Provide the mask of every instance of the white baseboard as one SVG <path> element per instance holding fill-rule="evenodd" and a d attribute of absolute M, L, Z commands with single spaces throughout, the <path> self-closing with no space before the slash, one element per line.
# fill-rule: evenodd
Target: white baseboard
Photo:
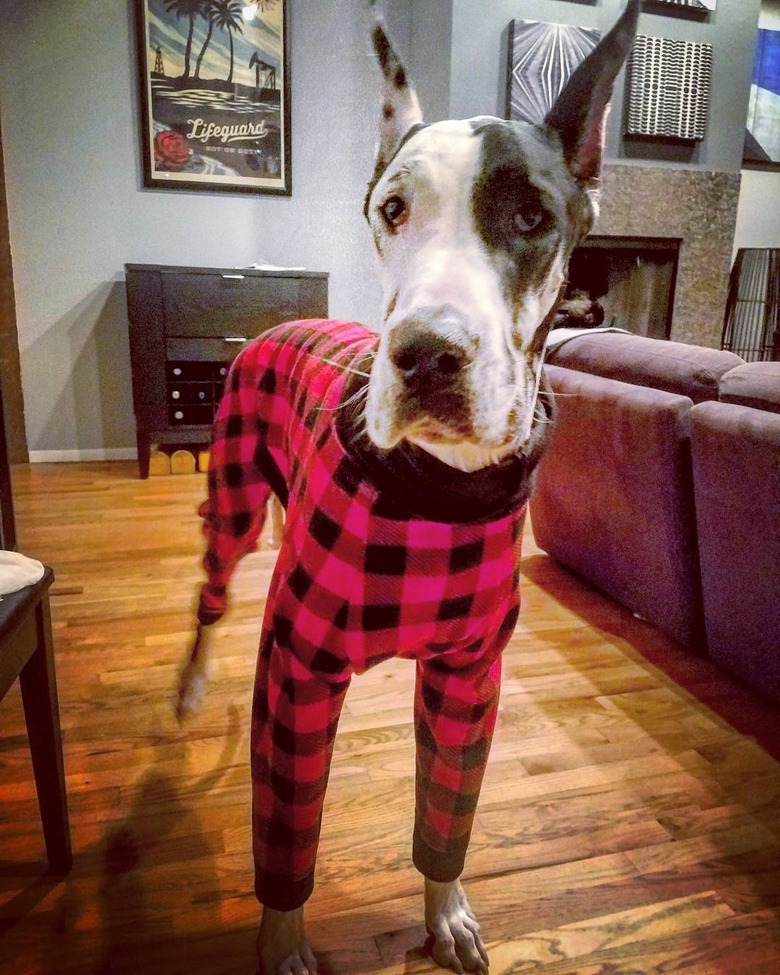
<path fill-rule="evenodd" d="M 137 450 L 133 448 L 111 448 L 107 449 L 65 450 L 29 450 L 30 463 L 94 462 L 99 461 L 137 460 Z"/>

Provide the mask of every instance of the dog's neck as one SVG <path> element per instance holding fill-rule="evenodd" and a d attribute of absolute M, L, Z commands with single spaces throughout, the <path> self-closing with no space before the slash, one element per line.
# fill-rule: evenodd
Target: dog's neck
<path fill-rule="evenodd" d="M 475 522 L 500 517 L 520 507 L 527 499 L 533 473 L 544 449 L 552 414 L 552 401 L 542 389 L 538 402 L 538 422 L 534 423 L 529 438 L 520 449 L 511 447 L 492 453 L 469 445 L 431 448 L 406 440 L 390 451 L 376 449 L 367 434 L 364 413 L 365 393 L 372 363 L 371 355 L 351 364 L 341 394 L 341 404 L 336 413 L 336 427 L 341 444 L 380 492 L 384 504 L 399 509 L 391 517 L 421 517 L 429 520 L 451 522 Z M 439 456 L 438 451 L 450 451 L 446 456 Z"/>
<path fill-rule="evenodd" d="M 500 450 L 488 450 L 469 443 L 455 444 L 433 444 L 420 439 L 410 436 L 408 440 L 450 467 L 463 472 L 471 473 L 499 463 L 507 457 L 517 452 L 517 445 L 511 444 Z"/>

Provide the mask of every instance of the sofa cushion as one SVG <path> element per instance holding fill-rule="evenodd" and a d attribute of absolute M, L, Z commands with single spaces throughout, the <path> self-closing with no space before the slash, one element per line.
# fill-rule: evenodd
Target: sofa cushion
<path fill-rule="evenodd" d="M 704 403 L 691 410 L 691 439 L 702 584 L 707 641 L 711 656 L 719 664 L 780 703 L 780 489 L 780 415 L 725 403 Z"/>
<path fill-rule="evenodd" d="M 740 357 L 731 352 L 623 333 L 599 332 L 591 335 L 583 334 L 568 340 L 550 351 L 546 360 L 552 364 L 645 387 L 663 390 L 690 398 L 695 403 L 718 399 L 720 378 L 745 362 Z"/>
<path fill-rule="evenodd" d="M 624 606 L 663 629 L 685 645 L 699 650 L 704 642 L 689 449 L 689 417 L 692 405 L 688 398 L 548 365 L 545 371 L 555 397 L 557 415 L 549 446 L 539 466 L 530 503 L 531 521 L 536 541 L 543 550 L 593 583 Z"/>
<path fill-rule="evenodd" d="M 761 409 L 780 414 L 780 362 L 751 362 L 739 366 L 731 370 L 721 377 L 719 401 Z"/>

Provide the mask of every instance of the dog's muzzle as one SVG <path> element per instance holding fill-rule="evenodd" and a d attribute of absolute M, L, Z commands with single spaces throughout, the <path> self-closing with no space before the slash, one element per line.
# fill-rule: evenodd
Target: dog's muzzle
<path fill-rule="evenodd" d="M 413 319 L 400 322 L 392 331 L 389 346 L 389 358 L 407 389 L 418 396 L 437 387 L 445 387 L 457 381 L 463 371 L 471 362 L 471 356 L 463 346 L 433 330 L 427 322 Z"/>
<path fill-rule="evenodd" d="M 454 322 L 444 321 L 434 322 L 427 316 L 404 319 L 395 325 L 389 335 L 388 358 L 403 392 L 404 405 L 401 409 L 410 423 L 425 426 L 431 423 L 443 430 L 448 429 L 453 433 L 468 434 L 471 428 L 470 401 L 468 391 L 467 372 L 472 363 L 472 355 L 466 343 L 462 329 Z"/>

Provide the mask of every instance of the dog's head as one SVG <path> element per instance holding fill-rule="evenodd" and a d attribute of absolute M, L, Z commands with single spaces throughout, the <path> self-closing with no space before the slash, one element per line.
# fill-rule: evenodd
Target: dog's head
<path fill-rule="evenodd" d="M 383 76 L 383 99 L 375 170 L 364 207 L 375 241 L 384 287 L 383 323 L 370 381 L 366 411 L 367 434 L 378 448 L 388 449 L 407 439 L 454 465 L 473 470 L 524 448 L 532 435 L 543 343 L 552 322 L 572 250 L 590 230 L 595 216 L 604 118 L 616 76 L 632 44 L 641 0 L 632 0 L 612 30 L 576 70 L 543 124 L 533 125 L 485 117 L 424 125 L 416 93 L 377 16 L 372 38 Z"/>

